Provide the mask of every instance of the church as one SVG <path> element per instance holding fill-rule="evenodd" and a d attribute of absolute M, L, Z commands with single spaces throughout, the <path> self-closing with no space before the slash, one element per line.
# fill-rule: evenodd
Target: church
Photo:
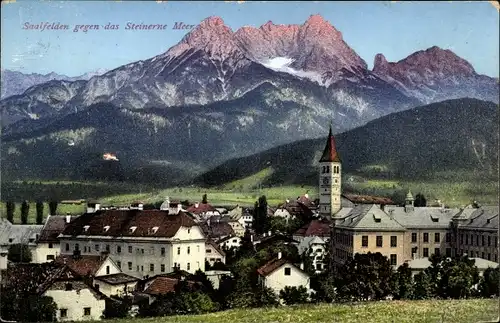
<path fill-rule="evenodd" d="M 397 267 L 405 262 L 420 258 L 427 258 L 434 254 L 450 256 L 467 253 L 471 257 L 479 257 L 498 262 L 498 206 L 479 207 L 470 205 L 464 208 L 426 207 L 415 207 L 412 192 L 408 192 L 404 206 L 377 204 L 355 204 L 342 196 L 342 163 L 331 127 L 323 153 L 319 161 L 319 213 L 322 218 L 329 220 L 331 231 L 330 245 L 334 264 L 341 264 L 356 253 L 379 252 L 390 260 L 391 265 Z M 473 225 L 474 221 L 481 224 L 480 228 Z"/>

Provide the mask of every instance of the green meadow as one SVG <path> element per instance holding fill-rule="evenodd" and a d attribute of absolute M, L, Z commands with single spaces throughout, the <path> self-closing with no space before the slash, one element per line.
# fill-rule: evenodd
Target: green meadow
<path fill-rule="evenodd" d="M 343 305 L 339 304 L 330 304 L 295 306 L 274 308 L 242 309 L 231 310 L 202 315 L 173 316 L 138 319 L 140 318 L 115 320 L 109 321 L 119 323 L 200 323 L 204 322 L 210 323 L 285 322 L 295 323 L 306 322 L 344 322 L 383 323 L 451 323 L 498 322 L 498 299 L 473 299 L 471 300 L 436 300 L 414 301 L 385 301 Z"/>

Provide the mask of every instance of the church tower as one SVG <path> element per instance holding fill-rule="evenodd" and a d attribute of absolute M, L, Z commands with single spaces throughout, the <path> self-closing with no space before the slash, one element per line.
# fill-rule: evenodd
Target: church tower
<path fill-rule="evenodd" d="M 337 154 L 335 139 L 332 133 L 331 125 L 325 148 L 320 160 L 319 161 L 319 201 L 319 212 L 321 216 L 325 216 L 329 219 L 341 209 L 341 162 L 338 153 Z"/>

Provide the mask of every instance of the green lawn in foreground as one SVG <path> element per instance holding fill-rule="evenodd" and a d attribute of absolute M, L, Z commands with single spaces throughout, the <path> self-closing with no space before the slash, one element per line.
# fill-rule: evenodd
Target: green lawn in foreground
<path fill-rule="evenodd" d="M 294 307 L 284 307 L 273 309 L 267 309 L 231 310 L 203 315 L 163 317 L 143 319 L 127 319 L 110 321 L 118 323 L 171 323 L 175 322 L 184 323 L 204 322 L 208 323 L 267 322 L 289 322 L 293 323 L 306 322 L 323 322 L 398 323 L 411 323 L 415 322 L 430 323 L 444 322 L 455 323 L 469 323 L 492 320 L 498 318 L 498 300 L 437 300 L 415 301 L 390 301 L 362 303 L 358 305 L 329 305 L 325 304 Z"/>

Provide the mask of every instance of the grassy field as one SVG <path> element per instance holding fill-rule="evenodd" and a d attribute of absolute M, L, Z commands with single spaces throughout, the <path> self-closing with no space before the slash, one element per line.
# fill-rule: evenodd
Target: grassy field
<path fill-rule="evenodd" d="M 58 204 L 57 211 L 59 215 L 63 214 L 63 215 L 68 213 L 73 214 L 80 214 L 86 210 L 85 204 L 78 205 L 64 204 Z M 28 219 L 28 223 L 36 223 L 36 202 L 30 202 L 29 214 Z M 21 201 L 15 204 L 14 223 L 21 223 Z M 0 208 L 0 214 L 2 218 L 6 218 L 6 208 L 5 203 L 1 203 Z M 44 208 L 43 212 L 45 220 L 49 213 L 49 208 L 48 203 L 44 203 Z"/>
<path fill-rule="evenodd" d="M 184 323 L 205 322 L 209 323 L 268 322 L 289 322 L 293 323 L 306 322 L 332 322 L 393 323 L 416 322 L 429 323 L 446 322 L 453 323 L 494 322 L 498 315 L 498 300 L 434 300 L 430 301 L 391 301 L 362 303 L 358 305 L 316 305 L 293 307 L 286 307 L 266 309 L 232 310 L 204 315 L 162 317 L 158 318 L 113 320 L 117 323 Z"/>

